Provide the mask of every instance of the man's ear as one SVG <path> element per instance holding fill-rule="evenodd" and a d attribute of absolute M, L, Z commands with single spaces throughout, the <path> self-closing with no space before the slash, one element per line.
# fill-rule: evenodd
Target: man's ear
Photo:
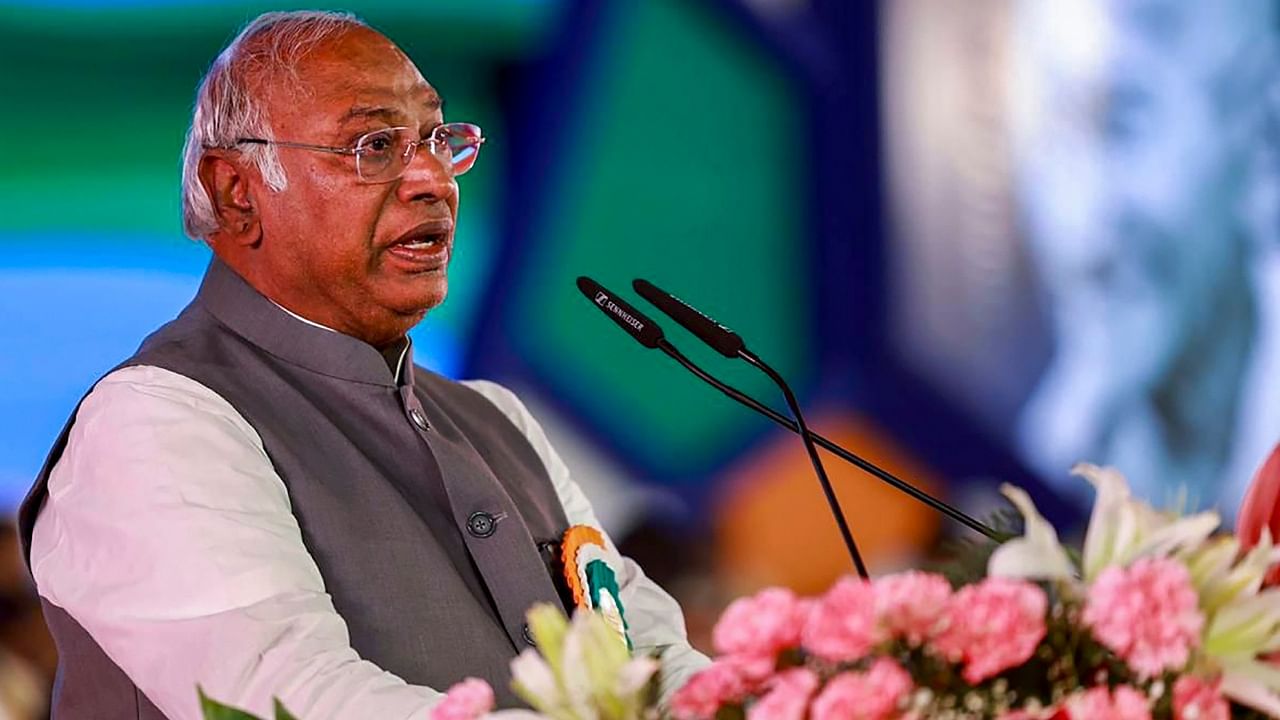
<path fill-rule="evenodd" d="M 236 244 L 249 246 L 257 244 L 261 238 L 260 220 L 246 168 L 234 157 L 215 151 L 206 153 L 200 160 L 198 174 L 201 183 L 211 201 L 219 226 L 216 234 Z"/>

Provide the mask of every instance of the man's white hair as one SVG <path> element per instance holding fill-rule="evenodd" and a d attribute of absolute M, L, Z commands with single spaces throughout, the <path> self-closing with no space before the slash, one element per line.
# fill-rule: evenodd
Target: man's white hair
<path fill-rule="evenodd" d="M 245 158 L 254 163 L 268 186 L 277 193 L 288 185 L 274 146 L 257 144 L 237 146 L 236 141 L 243 138 L 274 139 L 262 96 L 263 89 L 282 75 L 296 77 L 297 63 L 320 42 L 354 27 L 368 27 L 352 14 L 324 11 L 266 12 L 248 23 L 217 57 L 199 85 L 192 119 L 183 150 L 182 183 L 182 208 L 184 231 L 194 239 L 205 238 L 218 229 L 218 220 L 211 199 L 198 178 L 199 164 L 206 149 L 239 147 Z"/>

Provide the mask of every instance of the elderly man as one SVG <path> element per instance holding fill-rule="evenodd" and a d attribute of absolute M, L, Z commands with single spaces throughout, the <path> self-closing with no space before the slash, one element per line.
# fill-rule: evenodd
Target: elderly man
<path fill-rule="evenodd" d="M 570 525 L 598 525 L 589 504 L 533 419 L 510 392 L 489 382 L 454 383 L 414 365 L 406 332 L 445 299 L 459 198 L 456 177 L 472 166 L 483 139 L 477 126 L 444 122 L 440 97 L 396 45 L 350 16 L 301 12 L 266 14 L 253 22 L 220 54 L 199 90 L 183 168 L 184 212 L 188 234 L 205 239 L 216 254 L 195 301 L 89 392 L 59 438 L 21 513 L 30 562 L 61 657 L 54 716 L 66 718 L 197 718 L 196 686 L 222 701 L 265 715 L 274 695 L 306 720 L 424 718 L 441 690 L 469 675 L 487 679 L 510 706 L 508 662 L 531 641 L 522 615 L 534 602 L 562 602 L 563 581 L 555 569 L 557 542 Z M 679 606 L 606 541 L 636 651 L 663 653 L 666 690 L 706 661 L 687 644 Z"/>

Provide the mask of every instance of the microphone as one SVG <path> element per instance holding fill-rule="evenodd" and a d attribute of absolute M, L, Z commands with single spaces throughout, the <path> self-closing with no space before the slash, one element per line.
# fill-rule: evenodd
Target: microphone
<path fill-rule="evenodd" d="M 634 290 L 653 305 L 672 318 L 700 339 L 726 357 L 736 360 L 745 350 L 745 344 L 740 336 L 694 308 L 680 299 L 663 291 L 644 279 L 634 279 L 633 284 Z"/>
<path fill-rule="evenodd" d="M 740 336 L 676 297 L 641 279 L 636 279 L 632 285 L 640 295 L 673 318 L 692 333 L 727 357 L 739 357 L 738 353 L 748 353 Z M 997 542 L 1002 541 L 1004 536 L 967 514 L 892 474 L 888 471 L 816 433 L 811 432 L 814 442 L 880 480 L 940 513 Z M 749 407 L 794 432 L 802 432 L 798 425 L 770 408 L 717 379 L 682 355 L 671 356 L 698 377 L 731 398 Z M 725 351 L 734 349 L 734 355 Z"/>
<path fill-rule="evenodd" d="M 620 327 L 647 348 L 657 348 L 664 339 L 661 329 L 654 323 L 624 300 L 612 294 L 595 281 L 585 276 L 581 276 L 576 280 L 579 290 Z"/>
<path fill-rule="evenodd" d="M 683 357 L 664 337 L 661 330 L 651 320 L 605 289 L 598 283 L 584 276 L 579 278 L 577 282 L 580 291 L 625 331 L 646 347 L 660 349 L 680 362 Z M 780 376 L 769 368 L 765 371 L 779 383 L 795 416 L 797 426 L 829 505 L 858 574 L 865 580 L 869 575 L 827 475 L 819 457 L 794 395 Z M 744 345 L 738 352 L 739 356 L 747 352 Z M 727 350 L 733 345 L 730 339 L 724 346 Z M 684 306 L 695 315 L 701 315 L 690 307 Z M 705 320 L 714 325 L 707 317 L 701 316 Z M 733 334 L 726 329 L 720 328 L 726 333 Z M 738 344 L 743 344 L 738 337 Z"/>

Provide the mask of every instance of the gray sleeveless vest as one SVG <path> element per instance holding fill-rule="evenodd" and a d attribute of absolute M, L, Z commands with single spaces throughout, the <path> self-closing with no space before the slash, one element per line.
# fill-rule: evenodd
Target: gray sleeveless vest
<path fill-rule="evenodd" d="M 509 689 L 509 659 L 530 643 L 523 615 L 534 602 L 561 602 L 552 573 L 556 543 L 568 524 L 544 465 L 524 436 L 497 407 L 473 390 L 412 365 L 410 357 L 399 385 L 380 352 L 359 340 L 302 323 L 270 302 L 219 261 L 214 260 L 195 299 L 179 316 L 146 339 L 137 353 L 120 366 L 154 365 L 194 379 L 228 401 L 258 432 L 276 472 L 284 482 L 305 543 L 360 656 L 412 683 L 443 689 L 469 675 L 489 680 L 504 707 L 518 704 Z M 46 619 L 61 655 L 53 702 L 57 720 L 164 718 L 68 612 L 45 601 Z M 20 511 L 20 527 L 27 561 L 33 528 L 47 493 L 47 477 L 66 445 L 73 413 Z"/>

